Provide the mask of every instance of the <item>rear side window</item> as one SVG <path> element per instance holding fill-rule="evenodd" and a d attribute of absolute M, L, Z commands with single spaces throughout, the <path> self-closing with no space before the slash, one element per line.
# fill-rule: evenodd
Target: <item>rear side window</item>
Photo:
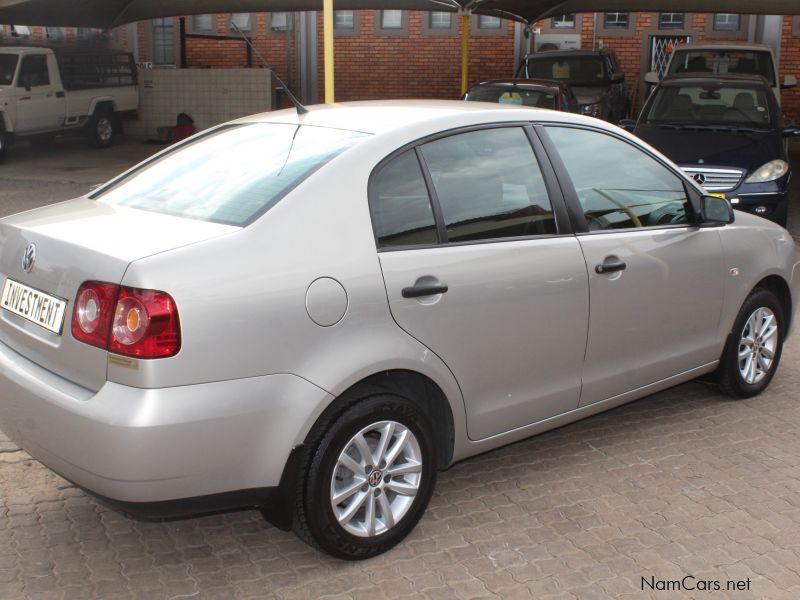
<path fill-rule="evenodd" d="M 645 152 L 622 140 L 600 132 L 566 127 L 547 127 L 547 132 L 558 150 L 574 186 L 590 231 L 611 230 L 685 224 L 689 219 L 688 199 L 681 179 Z"/>
<path fill-rule="evenodd" d="M 434 216 L 420 164 L 414 150 L 410 150 L 393 159 L 379 170 L 373 182 L 372 204 L 372 216 L 379 248 L 436 244 L 438 240 Z"/>
<path fill-rule="evenodd" d="M 148 163 L 97 197 L 100 202 L 178 216 L 241 226 L 245 225 L 262 214 L 318 169 L 369 135 L 352 131 L 286 124 L 251 123 L 225 127 L 214 131 Z"/>
<path fill-rule="evenodd" d="M 420 147 L 431 176 L 444 219 L 449 242 L 458 242 L 550 234 L 557 233 L 554 215 L 542 174 L 527 136 L 521 127 L 509 127 L 461 133 L 425 144 Z"/>

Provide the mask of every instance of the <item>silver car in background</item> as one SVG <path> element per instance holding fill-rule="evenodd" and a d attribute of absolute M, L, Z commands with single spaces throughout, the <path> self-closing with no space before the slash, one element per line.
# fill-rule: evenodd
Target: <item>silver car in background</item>
<path fill-rule="evenodd" d="M 349 104 L 253 116 L 205 132 L 156 156 L 86 197 L 0 219 L 0 429 L 60 475 L 129 512 L 168 515 L 228 507 L 258 506 L 272 522 L 339 558 L 365 559 L 391 548 L 413 529 L 431 497 L 437 472 L 460 460 L 611 408 L 699 376 L 715 373 L 723 389 L 739 398 L 764 391 L 777 369 L 798 292 L 798 252 L 787 231 L 755 216 L 733 213 L 726 200 L 708 196 L 662 155 L 614 126 L 579 115 L 478 103 L 405 101 Z"/>

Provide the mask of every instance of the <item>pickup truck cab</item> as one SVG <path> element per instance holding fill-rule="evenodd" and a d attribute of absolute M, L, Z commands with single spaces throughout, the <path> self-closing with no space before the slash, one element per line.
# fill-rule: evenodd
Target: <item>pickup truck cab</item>
<path fill-rule="evenodd" d="M 0 159 L 17 139 L 28 139 L 33 142 L 48 142 L 58 134 L 84 133 L 90 143 L 98 147 L 111 146 L 122 116 L 135 116 L 139 100 L 135 64 L 131 54 L 117 52 L 105 53 L 56 55 L 51 49 L 31 47 L 2 47 L 0 51 Z"/>
<path fill-rule="evenodd" d="M 781 100 L 781 89 L 789 89 L 797 86 L 796 76 L 787 75 L 782 82 L 778 81 L 778 66 L 773 50 L 768 46 L 762 44 L 746 43 L 717 43 L 687 44 L 676 47 L 672 53 L 666 69 L 666 77 L 701 74 L 711 77 L 718 75 L 752 75 L 764 77 L 769 83 L 779 104 Z M 648 72 L 645 77 L 646 83 L 657 85 L 661 79 L 656 72 Z"/>

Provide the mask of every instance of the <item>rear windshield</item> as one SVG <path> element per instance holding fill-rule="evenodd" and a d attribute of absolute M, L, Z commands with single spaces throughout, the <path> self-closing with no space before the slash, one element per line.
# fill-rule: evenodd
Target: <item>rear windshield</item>
<path fill-rule="evenodd" d="M 517 75 L 521 77 L 532 79 L 552 79 L 566 82 L 571 85 L 581 85 L 588 86 L 608 83 L 605 63 L 602 57 L 596 56 L 556 56 L 530 58 L 526 60 Z"/>
<path fill-rule="evenodd" d="M 12 84 L 18 60 L 18 56 L 14 54 L 0 54 L 0 86 L 9 86 Z"/>
<path fill-rule="evenodd" d="M 480 86 L 469 91 L 465 99 L 469 101 L 475 101 L 517 105 L 553 109 L 557 108 L 556 93 L 552 91 L 538 90 L 533 90 L 521 88 L 510 88 L 506 86 Z"/>
<path fill-rule="evenodd" d="M 711 50 L 685 50 L 677 49 L 670 64 L 669 74 L 696 73 L 761 75 L 769 81 L 771 86 L 775 87 L 775 74 L 773 68 L 771 53 L 764 51 L 736 50 L 715 49 Z"/>
<path fill-rule="evenodd" d="M 223 127 L 176 149 L 144 166 L 96 198 L 101 202 L 178 216 L 241 226 L 246 225 L 262 214 L 318 169 L 369 135 L 352 131 L 286 124 L 253 123 Z"/>

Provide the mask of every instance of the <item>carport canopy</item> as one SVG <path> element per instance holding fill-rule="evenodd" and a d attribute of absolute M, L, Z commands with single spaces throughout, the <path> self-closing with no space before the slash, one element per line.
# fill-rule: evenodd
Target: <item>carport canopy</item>
<path fill-rule="evenodd" d="M 467 77 L 469 27 L 466 21 L 470 13 L 491 15 L 514 20 L 530 25 L 541 19 L 563 13 L 630 11 L 718 12 L 748 14 L 772 14 L 781 15 L 800 14 L 800 0 L 323 0 L 0 0 L 0 23 L 27 25 L 92 27 L 108 29 L 137 21 L 166 17 L 216 13 L 249 12 L 287 12 L 324 10 L 325 102 L 333 102 L 333 9 L 349 10 L 370 9 L 394 9 L 460 12 L 462 18 L 462 89 L 466 87 Z"/>

